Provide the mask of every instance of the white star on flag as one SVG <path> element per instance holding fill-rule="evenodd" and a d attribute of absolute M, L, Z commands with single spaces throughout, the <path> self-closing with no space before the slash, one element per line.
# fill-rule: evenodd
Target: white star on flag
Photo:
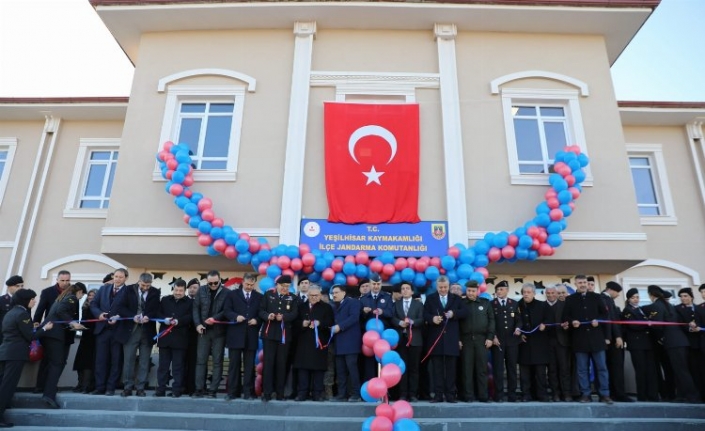
<path fill-rule="evenodd" d="M 367 178 L 367 182 L 366 185 L 368 185 L 374 182 L 378 184 L 378 185 L 382 185 L 379 178 L 386 172 L 377 172 L 374 166 L 372 166 L 371 170 L 368 172 L 363 172 L 363 176 L 364 174 Z"/>

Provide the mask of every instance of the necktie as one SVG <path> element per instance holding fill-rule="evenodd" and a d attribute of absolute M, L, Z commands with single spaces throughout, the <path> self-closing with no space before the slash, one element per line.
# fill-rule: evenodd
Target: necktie
<path fill-rule="evenodd" d="M 376 303 L 377 299 L 377 295 L 373 295 L 373 299 Z"/>
<path fill-rule="evenodd" d="M 404 302 L 404 311 L 405 315 L 407 315 L 409 310 L 410 305 L 410 301 L 406 300 Z"/>
<path fill-rule="evenodd" d="M 250 294 L 249 293 L 250 292 L 246 293 L 245 297 L 247 302 L 249 302 L 250 298 Z"/>
<path fill-rule="evenodd" d="M 441 302 L 443 307 L 445 308 L 446 306 L 447 300 L 445 296 L 441 297 Z"/>
<path fill-rule="evenodd" d="M 506 300 L 504 299 L 501 300 L 501 305 L 502 307 L 506 307 Z"/>
<path fill-rule="evenodd" d="M 302 295 L 301 298 L 304 303 L 307 299 L 307 296 L 306 295 Z"/>

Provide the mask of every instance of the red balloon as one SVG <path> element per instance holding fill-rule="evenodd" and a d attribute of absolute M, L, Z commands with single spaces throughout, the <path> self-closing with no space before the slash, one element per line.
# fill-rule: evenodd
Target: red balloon
<path fill-rule="evenodd" d="M 327 281 L 331 281 L 333 280 L 335 276 L 335 272 L 334 270 L 330 268 L 326 268 L 322 273 L 322 278 Z"/>
<path fill-rule="evenodd" d="M 375 342 L 381 339 L 381 335 L 376 331 L 369 330 L 364 333 L 362 340 L 363 344 L 363 345 L 373 349 Z"/>
<path fill-rule="evenodd" d="M 263 362 L 261 362 L 256 365 L 256 373 L 257 375 L 261 375 L 263 372 Z"/>
<path fill-rule="evenodd" d="M 246 233 L 240 233 L 239 235 L 239 239 L 243 239 L 247 241 L 251 240 L 250 239 L 250 235 Z"/>
<path fill-rule="evenodd" d="M 158 153 L 158 157 L 160 161 L 166 161 L 167 159 L 167 155 L 170 152 L 163 150 Z"/>
<path fill-rule="evenodd" d="M 441 267 L 441 261 L 439 257 L 434 257 L 430 259 L 429 265 L 432 266 L 439 268 Z"/>
<path fill-rule="evenodd" d="M 425 272 L 425 271 L 428 267 L 428 262 L 422 259 L 420 259 L 416 261 L 415 266 L 416 271 L 420 273 Z"/>
<path fill-rule="evenodd" d="M 571 146 L 566 147 L 565 151 L 567 151 L 575 153 L 577 155 L 578 155 L 582 152 L 581 151 L 580 147 L 576 144 Z"/>
<path fill-rule="evenodd" d="M 541 243 L 538 249 L 538 251 L 539 255 L 543 256 L 547 256 L 551 254 L 552 248 L 549 244 L 545 243 Z"/>
<path fill-rule="evenodd" d="M 384 380 L 378 377 L 374 377 L 368 381 L 368 387 L 367 385 L 368 392 L 372 398 L 383 398 L 387 393 L 388 389 L 387 385 Z"/>
<path fill-rule="evenodd" d="M 249 241 L 249 252 L 253 254 L 257 253 L 258 252 L 260 248 L 260 244 L 256 239 L 252 238 Z"/>
<path fill-rule="evenodd" d="M 391 350 L 391 347 L 388 341 L 384 340 L 385 339 L 382 339 L 378 340 L 374 343 L 373 348 L 375 355 L 380 358 L 387 352 Z"/>
<path fill-rule="evenodd" d="M 193 194 L 194 193 L 190 190 L 188 189 L 184 191 L 184 196 L 188 198 L 191 198 Z"/>
<path fill-rule="evenodd" d="M 553 221 L 560 221 L 563 217 L 563 211 L 557 208 L 558 209 L 552 209 L 549 214 L 550 219 Z"/>
<path fill-rule="evenodd" d="M 263 250 L 271 250 L 271 247 L 269 243 L 262 243 L 260 249 Z"/>
<path fill-rule="evenodd" d="M 369 256 L 367 252 L 363 251 L 359 251 L 356 255 L 355 257 L 355 261 L 357 264 L 361 264 L 366 265 L 369 261 Z"/>
<path fill-rule="evenodd" d="M 258 361 L 261 363 L 263 362 L 264 355 L 263 350 L 259 350 L 257 354 Z"/>
<path fill-rule="evenodd" d="M 395 270 L 400 271 L 408 267 L 408 263 L 406 259 L 402 257 L 400 257 L 396 259 L 394 264 Z"/>
<path fill-rule="evenodd" d="M 174 145 L 175 144 L 171 141 L 165 141 L 163 144 L 163 150 L 169 152 L 169 151 Z"/>
<path fill-rule="evenodd" d="M 300 244 L 299 247 L 299 255 L 302 256 L 306 254 L 311 252 L 310 246 L 307 244 Z"/>
<path fill-rule="evenodd" d="M 369 357 L 373 357 L 374 356 L 374 352 L 373 349 L 367 346 L 363 345 L 362 348 L 362 352 L 365 356 Z"/>
<path fill-rule="evenodd" d="M 544 230 L 542 229 L 539 234 L 537 238 L 538 239 L 540 243 L 545 243 L 548 237 L 548 233 Z"/>
<path fill-rule="evenodd" d="M 167 180 L 171 180 L 173 176 L 174 171 L 172 170 L 170 170 L 166 172 L 165 176 Z"/>
<path fill-rule="evenodd" d="M 178 166 L 178 162 L 173 158 L 171 158 L 166 161 L 166 165 L 168 169 L 172 171 L 176 169 Z"/>
<path fill-rule="evenodd" d="M 567 190 L 571 193 L 572 197 L 574 200 L 579 198 L 581 193 L 580 190 L 574 187 L 571 187 Z"/>
<path fill-rule="evenodd" d="M 566 163 L 562 162 L 558 162 L 553 165 L 553 167 L 554 171 L 564 176 L 565 174 L 563 173 L 567 168 L 569 173 L 570 172 L 570 168 Z"/>
<path fill-rule="evenodd" d="M 571 174 L 567 175 L 564 178 L 569 187 L 571 187 L 575 185 L 576 181 L 575 177 Z"/>
<path fill-rule="evenodd" d="M 539 231 L 538 227 L 534 226 L 532 226 L 527 229 L 527 233 L 531 238 L 535 238 L 538 236 L 539 232 Z"/>
<path fill-rule="evenodd" d="M 383 276 L 384 275 L 389 276 L 393 275 L 396 270 L 394 265 L 392 264 L 385 264 L 382 269 Z"/>
<path fill-rule="evenodd" d="M 355 275 L 350 275 L 346 277 L 346 284 L 349 286 L 357 286 L 359 280 L 358 279 Z"/>
<path fill-rule="evenodd" d="M 190 223 L 190 218 L 192 217 L 187 214 L 184 214 L 182 218 L 185 223 L 188 224 Z"/>
<path fill-rule="evenodd" d="M 269 267 L 269 264 L 265 262 L 262 262 L 258 267 L 258 273 L 262 275 L 266 275 L 267 268 Z"/>
<path fill-rule="evenodd" d="M 402 373 L 400 368 L 398 365 L 391 363 L 383 366 L 380 373 L 380 377 L 384 380 L 388 387 L 392 387 L 398 384 L 402 377 Z"/>
<path fill-rule="evenodd" d="M 295 258 L 291 260 L 290 267 L 293 271 L 297 272 L 301 270 L 303 267 L 304 266 L 301 259 L 297 258 Z"/>
<path fill-rule="evenodd" d="M 408 267 L 413 269 L 413 267 L 414 269 L 417 262 L 417 259 L 413 257 L 408 257 L 407 259 Z"/>
<path fill-rule="evenodd" d="M 257 376 L 255 382 L 255 395 L 257 396 L 261 396 L 263 392 L 262 380 L 262 376 L 260 375 L 261 376 Z"/>
<path fill-rule="evenodd" d="M 355 257 L 351 255 L 349 255 L 344 257 L 344 262 L 347 263 L 355 263 Z"/>
<path fill-rule="evenodd" d="M 475 271 L 483 275 L 484 278 L 487 278 L 489 274 L 489 271 L 484 267 L 477 267 Z"/>
<path fill-rule="evenodd" d="M 208 246 L 213 243 L 213 239 L 210 235 L 206 234 L 200 234 L 198 237 L 198 243 L 202 246 Z"/>
<path fill-rule="evenodd" d="M 393 421 L 397 422 L 396 421 L 404 418 L 411 419 L 413 418 L 413 408 L 409 402 L 402 400 L 396 402 L 391 406 L 394 412 L 394 416 Z"/>
<path fill-rule="evenodd" d="M 286 275 L 293 278 L 295 274 L 294 271 L 289 268 L 282 270 L 282 275 Z"/>
<path fill-rule="evenodd" d="M 386 417 L 391 420 L 394 421 L 394 410 L 391 405 L 384 403 L 379 405 L 378 405 L 376 409 L 375 410 L 376 416 L 381 417 Z"/>
<path fill-rule="evenodd" d="M 554 198 L 557 197 L 557 192 L 552 188 L 551 188 L 547 190 L 544 196 L 546 200 L 550 198 Z"/>
<path fill-rule="evenodd" d="M 519 240 L 518 236 L 514 234 L 510 234 L 508 238 L 508 245 L 515 247 L 518 245 Z"/>
<path fill-rule="evenodd" d="M 483 293 L 487 291 L 487 284 L 485 283 L 483 283 L 479 285 L 479 289 L 480 293 Z"/>
<path fill-rule="evenodd" d="M 238 254 L 234 246 L 230 245 L 228 245 L 225 249 L 224 253 L 223 254 L 229 259 L 234 259 L 236 258 Z"/>
<path fill-rule="evenodd" d="M 339 259 L 334 259 L 332 263 L 331 264 L 331 268 L 336 272 L 341 272 L 343 268 L 344 264 L 343 260 Z"/>
<path fill-rule="evenodd" d="M 172 184 L 169 190 L 171 195 L 175 196 L 179 196 L 182 194 L 183 194 L 184 189 L 182 185 L 180 184 Z"/>
<path fill-rule="evenodd" d="M 201 211 L 212 208 L 212 201 L 210 198 L 204 197 L 198 203 L 198 207 Z"/>
<path fill-rule="evenodd" d="M 306 274 L 310 274 L 310 273 L 314 272 L 314 268 L 311 266 L 304 266 L 302 270 L 302 272 Z"/>
<path fill-rule="evenodd" d="M 460 254 L 460 250 L 459 248 L 455 246 L 452 246 L 448 248 L 447 254 L 457 259 L 458 258 Z"/>
<path fill-rule="evenodd" d="M 557 198 L 553 197 L 546 200 L 547 203 L 549 208 L 552 209 L 558 208 L 560 205 L 560 203 Z"/>
<path fill-rule="evenodd" d="M 224 225 L 225 224 L 223 219 L 221 218 L 215 217 L 211 223 L 213 227 L 221 227 L 221 229 Z"/>
<path fill-rule="evenodd" d="M 270 265 L 277 265 L 279 257 L 277 256 L 272 256 L 270 259 Z"/>
<path fill-rule="evenodd" d="M 221 253 L 223 253 L 227 247 L 228 246 L 224 239 L 221 238 L 214 241 L 213 246 L 213 248 L 217 251 Z"/>
<path fill-rule="evenodd" d="M 370 425 L 370 431 L 393 431 L 393 422 L 388 418 L 383 416 L 379 416 L 374 419 Z M 369 384 L 368 387 L 369 389 Z"/>
<path fill-rule="evenodd" d="M 504 247 L 503 247 L 501 251 L 501 255 L 506 259 L 510 259 L 514 257 L 516 252 L 514 247 L 513 247 L 509 245 Z"/>
<path fill-rule="evenodd" d="M 314 265 L 316 260 L 315 256 L 311 253 L 307 253 L 303 255 L 301 259 L 302 263 L 306 266 L 312 266 Z"/>
<path fill-rule="evenodd" d="M 573 210 L 575 209 L 575 203 L 573 202 L 569 202 L 569 204 L 568 204 L 572 211 Z"/>
<path fill-rule="evenodd" d="M 289 268 L 291 261 L 290 257 L 283 255 L 285 256 L 279 256 L 277 264 L 281 269 L 285 269 Z"/>
<path fill-rule="evenodd" d="M 182 183 L 183 186 L 189 187 L 193 185 L 194 183 L 194 178 L 190 175 L 186 176 L 185 176 L 184 180 Z"/>
<path fill-rule="evenodd" d="M 488 252 L 487 256 L 491 262 L 495 262 L 499 260 L 501 257 L 501 251 L 500 249 L 496 247 L 492 247 Z"/>
<path fill-rule="evenodd" d="M 215 217 L 214 213 L 211 209 L 207 209 L 201 212 L 201 218 L 206 221 L 213 221 Z"/>
<path fill-rule="evenodd" d="M 381 261 L 377 260 L 373 260 L 369 265 L 370 271 L 377 273 L 379 273 L 382 271 L 383 265 Z"/>

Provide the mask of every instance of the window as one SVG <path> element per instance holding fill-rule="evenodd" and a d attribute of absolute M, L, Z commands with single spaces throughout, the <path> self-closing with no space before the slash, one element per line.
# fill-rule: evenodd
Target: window
<path fill-rule="evenodd" d="M 111 194 L 119 155 L 119 140 L 113 139 L 81 139 L 78 155 L 71 184 L 69 196 L 64 213 L 64 217 L 101 218 L 105 218 L 109 207 Z"/>
<path fill-rule="evenodd" d="M 642 306 L 647 305 L 651 303 L 647 289 L 649 285 L 657 285 L 672 295 L 668 302 L 674 305 L 681 303 L 677 293 L 682 288 L 691 286 L 688 279 L 682 278 L 651 278 L 629 277 L 625 277 L 622 281 L 623 290 L 627 291 L 631 288 L 637 288 L 639 295 L 639 305 Z"/>
<path fill-rule="evenodd" d="M 580 146 L 583 152 L 587 153 L 578 98 L 578 90 L 545 90 L 506 88 L 502 90 L 502 97 L 510 172 L 512 184 L 537 185 L 547 185 L 550 168 L 554 161 L 555 154 L 566 146 L 576 144 Z M 588 166 L 583 186 L 592 186 L 592 177 Z"/>
<path fill-rule="evenodd" d="M 12 163 L 17 145 L 17 138 L 0 138 L 0 205 L 1 205 L 7 185 L 9 181 Z"/>
<path fill-rule="evenodd" d="M 222 86 L 211 86 L 201 85 L 197 86 L 169 85 L 167 90 L 167 100 L 159 147 L 166 141 L 172 141 L 176 143 L 185 143 L 189 146 L 195 170 L 194 178 L 198 180 L 215 181 L 234 181 L 236 177 L 246 86 L 242 85 Z M 163 180 L 156 164 L 153 180 Z"/>
<path fill-rule="evenodd" d="M 677 223 L 672 202 L 661 145 L 655 144 L 647 144 L 643 145 L 628 145 L 629 164 L 635 192 L 638 209 L 641 219 L 642 225 L 673 225 Z"/>

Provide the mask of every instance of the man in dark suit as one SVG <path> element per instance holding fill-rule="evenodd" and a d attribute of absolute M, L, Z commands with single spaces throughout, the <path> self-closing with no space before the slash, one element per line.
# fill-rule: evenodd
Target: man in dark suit
<path fill-rule="evenodd" d="M 48 314 L 51 307 L 62 292 L 71 285 L 71 275 L 69 271 L 61 270 L 57 276 L 57 281 L 54 285 L 44 288 L 39 295 L 39 303 L 35 311 L 33 319 L 35 329 L 41 323 Z M 45 355 L 41 360 L 37 377 L 34 393 L 43 393 L 49 363 L 48 359 Z"/>
<path fill-rule="evenodd" d="M 259 310 L 263 295 L 254 289 L 257 279 L 256 274 L 246 274 L 243 278 L 242 288 L 230 291 L 225 299 L 224 310 L 225 320 L 235 323 L 227 326 L 226 335 L 226 345 L 229 350 L 228 393 L 225 400 L 238 399 L 242 393 L 247 400 L 254 398 L 254 387 L 255 357 L 258 346 L 258 333 L 262 321 L 259 317 Z M 241 367 L 243 363 L 244 377 L 241 377 Z"/>
<path fill-rule="evenodd" d="M 370 275 L 370 292 L 360 297 L 360 301 L 362 309 L 362 331 L 364 332 L 368 321 L 377 318 L 384 324 L 385 328 L 389 328 L 393 313 L 393 301 L 392 297 L 389 293 L 382 290 L 382 280 L 378 274 L 374 273 Z M 377 363 L 374 357 L 368 357 L 366 356 L 362 358 L 363 370 L 362 380 L 365 381 L 377 376 Z"/>
<path fill-rule="evenodd" d="M 450 283 L 446 276 L 440 276 L 437 280 L 437 291 L 427 296 L 424 306 L 424 319 L 430 327 L 428 333 L 427 344 L 430 350 L 428 354 L 431 358 L 434 378 L 435 395 L 431 402 L 435 403 L 442 402 L 445 394 L 445 401 L 449 403 L 456 403 L 456 366 L 460 351 L 459 345 L 460 341 L 459 320 L 467 317 L 467 310 L 462 306 L 461 299 L 456 295 L 449 294 Z"/>
<path fill-rule="evenodd" d="M 132 392 L 135 388 L 137 396 L 144 397 L 152 350 L 156 333 L 156 322 L 150 320 L 158 317 L 160 313 L 160 290 L 152 286 L 152 275 L 148 273 L 142 273 L 139 277 L 138 284 L 126 286 L 123 293 L 113 302 L 110 314 L 117 317 L 133 318 L 129 320 L 123 320 L 118 323 L 115 334 L 115 341 L 123 345 L 123 368 L 122 372 L 124 387 L 121 397 L 132 396 Z M 137 372 L 135 377 L 135 365 L 138 350 L 139 356 Z"/>
<path fill-rule="evenodd" d="M 334 336 L 338 393 L 334 400 L 339 401 L 347 401 L 350 392 L 350 401 L 360 401 L 360 381 L 357 362 L 362 346 L 362 338 L 360 324 L 361 303 L 358 299 L 346 297 L 346 286 L 336 285 L 332 287 L 333 300 L 337 305 L 334 310 L 335 325 L 331 329 Z"/>
<path fill-rule="evenodd" d="M 605 357 L 606 341 L 610 339 L 609 325 L 601 324 L 597 320 L 606 320 L 608 316 L 604 303 L 599 294 L 588 291 L 587 277 L 583 275 L 576 275 L 575 280 L 577 291 L 566 299 L 563 321 L 570 325 L 572 333 L 571 343 L 576 359 L 576 364 L 581 395 L 580 402 L 586 403 L 591 401 L 591 396 L 589 376 L 589 365 L 591 358 L 594 363 L 599 382 L 598 392 L 600 396 L 600 400 L 608 404 L 612 404 L 608 384 L 609 380 Z"/>
<path fill-rule="evenodd" d="M 701 400 L 705 400 L 705 376 L 702 365 L 705 364 L 705 356 L 700 349 L 700 338 L 701 334 L 686 329 L 686 333 L 690 346 L 688 350 L 688 365 L 690 373 L 700 394 Z M 679 290 L 678 294 L 682 304 L 675 306 L 680 322 L 688 324 L 696 321 L 696 308 L 693 302 L 694 297 L 692 288 L 688 287 Z"/>
<path fill-rule="evenodd" d="M 123 357 L 122 345 L 115 341 L 115 336 L 117 320 L 110 318 L 111 306 L 125 290 L 124 286 L 129 275 L 127 269 L 121 268 L 114 271 L 112 281 L 102 285 L 90 306 L 92 314 L 99 320 L 95 325 L 96 351 L 96 361 L 95 370 L 96 388 L 91 394 L 113 396 L 121 373 Z"/>
<path fill-rule="evenodd" d="M 191 328 L 193 300 L 186 298 L 186 282 L 181 279 L 177 279 L 173 286 L 172 294 L 161 299 L 160 304 L 159 317 L 164 320 L 160 327 L 161 331 L 170 330 L 157 340 L 159 349 L 158 384 L 154 396 L 161 397 L 166 396 L 166 387 L 171 377 L 173 377 L 172 396 L 178 399 L 184 392 L 184 366 L 186 358 L 186 350 L 188 346 L 188 334 Z"/>
<path fill-rule="evenodd" d="M 394 303 L 394 314 L 391 322 L 399 334 L 400 338 L 397 351 L 406 365 L 406 371 L 402 376 L 399 386 L 399 400 L 418 401 L 418 393 L 420 362 L 423 345 L 423 334 L 422 329 L 424 324 L 423 315 L 423 302 L 413 299 L 413 289 L 410 283 L 402 282 L 400 287 L 402 299 Z"/>
<path fill-rule="evenodd" d="M 624 345 L 621 325 L 610 325 L 610 339 L 607 347 L 606 356 L 609 378 L 609 384 L 610 392 L 614 400 L 620 402 L 634 402 L 631 398 L 626 395 L 624 380 Z M 622 286 L 612 280 L 606 283 L 605 290 L 600 294 L 603 300 L 610 320 L 620 320 L 622 312 L 615 304 L 614 299 L 621 295 L 622 290 Z"/>
<path fill-rule="evenodd" d="M 20 275 L 14 275 L 9 278 L 5 283 L 6 287 L 6 291 L 4 295 L 0 296 L 0 343 L 1 345 L 3 340 L 2 329 L 2 321 L 4 317 L 9 311 L 12 307 L 12 297 L 16 292 L 17 290 L 22 289 L 24 285 L 24 281 Z"/>
<path fill-rule="evenodd" d="M 551 317 L 551 310 L 545 302 L 535 299 L 535 285 L 531 283 L 525 283 L 522 287 L 522 298 L 519 302 L 518 309 L 523 332 L 521 336 L 522 341 L 519 347 L 520 378 L 523 395 L 523 401 L 537 400 L 543 402 L 549 401 L 546 390 L 547 372 L 547 366 L 549 362 L 549 338 L 546 325 L 554 323 Z"/>
<path fill-rule="evenodd" d="M 495 316 L 495 335 L 492 350 L 493 376 L 495 387 L 494 401 L 501 402 L 505 400 L 504 385 L 504 376 L 506 368 L 507 382 L 506 399 L 510 402 L 515 402 L 518 379 L 517 371 L 518 357 L 518 346 L 520 341 L 518 329 L 520 325 L 516 301 L 508 297 L 508 281 L 502 280 L 495 287 L 496 298 L 491 303 Z"/>
<path fill-rule="evenodd" d="M 196 389 L 191 397 L 198 398 L 205 396 L 209 398 L 216 398 L 217 390 L 221 382 L 225 341 L 225 327 L 214 322 L 224 319 L 224 305 L 228 290 L 223 286 L 220 274 L 217 270 L 210 270 L 206 277 L 207 285 L 199 287 L 193 306 L 193 322 L 199 335 L 197 349 L 196 382 Z M 208 391 L 204 393 L 209 356 L 212 356 L 213 367 L 211 384 Z"/>
<path fill-rule="evenodd" d="M 273 392 L 277 393 L 277 400 L 284 400 L 284 393 L 286 381 L 286 368 L 289 350 L 292 344 L 292 323 L 297 319 L 299 302 L 289 291 L 292 280 L 289 275 L 281 275 L 276 282 L 276 290 L 266 292 L 260 304 L 259 315 L 264 327 L 262 334 L 263 344 L 263 391 L 262 400 L 266 402 L 270 400 Z"/>
<path fill-rule="evenodd" d="M 571 375 L 570 342 L 568 330 L 568 325 L 548 327 L 549 345 L 549 351 L 548 378 L 550 387 L 552 392 L 553 400 L 557 402 L 562 400 L 568 402 L 572 401 L 571 392 Z M 559 289 L 565 289 L 565 285 L 557 284 L 545 289 L 546 302 L 550 308 L 551 318 L 553 322 L 563 322 L 563 314 L 565 306 L 565 302 L 558 299 L 559 293 Z"/>

